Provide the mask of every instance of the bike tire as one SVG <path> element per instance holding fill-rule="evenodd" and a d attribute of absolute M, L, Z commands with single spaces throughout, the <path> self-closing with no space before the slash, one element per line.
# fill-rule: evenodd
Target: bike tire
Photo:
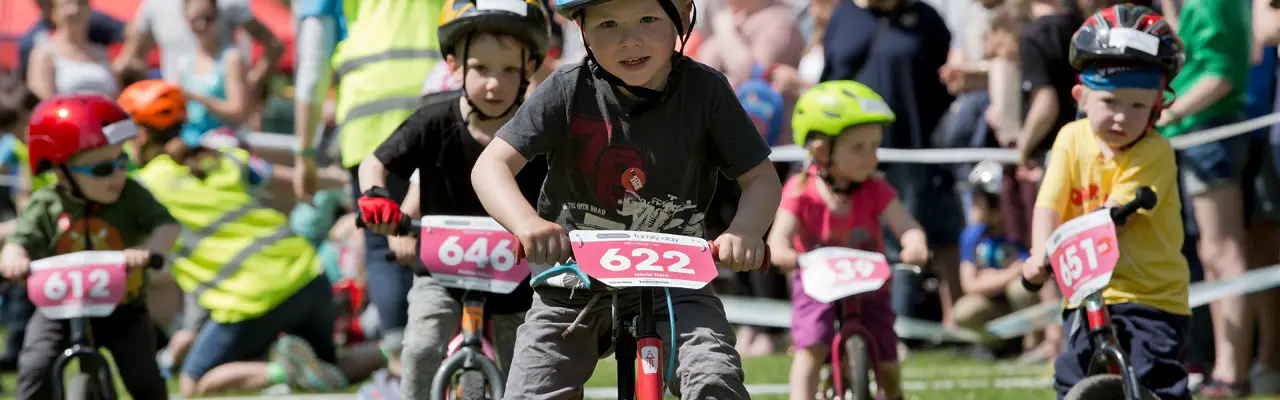
<path fill-rule="evenodd" d="M 96 377 L 85 373 L 73 373 L 66 381 L 65 392 L 65 400 L 99 400 L 103 398 L 100 392 L 100 388 L 96 388 Z"/>
<path fill-rule="evenodd" d="M 456 395 L 459 400 L 489 400 L 488 383 L 486 378 L 482 372 L 477 370 L 466 370 L 458 375 L 456 386 Z"/>
<path fill-rule="evenodd" d="M 847 338 L 843 344 L 845 370 L 848 374 L 843 381 L 846 382 L 845 393 L 841 398 L 851 398 L 855 400 L 871 400 L 875 398 L 870 388 L 871 380 L 871 363 L 869 351 L 865 341 L 861 336 L 854 335 Z"/>
<path fill-rule="evenodd" d="M 1081 381 L 1072 387 L 1064 397 L 1065 400 L 1125 400 L 1123 389 L 1123 382 L 1121 376 L 1112 374 L 1104 374 L 1091 376 Z M 1141 388 L 1141 400 L 1159 400 L 1158 396 L 1145 388 Z"/>

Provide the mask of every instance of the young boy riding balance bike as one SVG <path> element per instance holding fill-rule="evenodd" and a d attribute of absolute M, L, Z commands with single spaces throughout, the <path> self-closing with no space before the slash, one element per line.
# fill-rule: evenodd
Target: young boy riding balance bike
<path fill-rule="evenodd" d="M 628 230 L 700 237 L 717 172 L 736 180 L 743 190 L 739 209 L 729 228 L 714 241 L 722 264 L 737 271 L 756 267 L 767 257 L 763 237 L 778 204 L 782 186 L 768 157 L 770 151 L 722 74 L 681 54 L 692 27 L 692 0 L 570 0 L 557 3 L 558 13 L 581 24 L 588 57 L 584 62 L 559 68 L 542 83 L 478 159 L 471 180 L 488 214 L 517 236 L 529 261 L 535 290 L 533 305 L 518 332 L 506 394 L 507 399 L 578 399 L 603 350 L 600 339 L 610 334 L 612 320 L 608 302 L 595 303 L 604 293 L 597 284 L 590 289 L 564 264 L 571 256 L 569 230 Z M 671 388 L 685 399 L 748 399 L 740 358 L 733 345 L 734 336 L 719 299 L 705 289 L 670 289 L 676 337 L 665 339 L 679 345 Z M 550 168 L 535 211 L 513 179 L 533 158 L 547 154 Z M 619 299 L 644 289 L 619 290 Z"/>
<path fill-rule="evenodd" d="M 1129 353 L 1133 370 L 1141 385 L 1164 399 L 1191 399 L 1182 360 L 1189 321 L 1188 291 L 1189 271 L 1181 252 L 1183 236 L 1174 150 L 1168 141 L 1152 128 L 1162 109 L 1168 105 L 1163 96 L 1184 61 L 1181 42 L 1165 19 L 1148 8 L 1121 5 L 1105 9 L 1087 20 L 1071 39 L 1070 64 L 1080 71 L 1080 83 L 1073 92 L 1086 118 L 1066 125 L 1056 138 L 1034 210 L 1032 251 L 1022 270 L 1025 281 L 1038 285 L 1051 276 L 1046 264 L 1047 242 L 1052 232 L 1063 222 L 1103 207 L 1113 207 L 1133 201 L 1139 187 L 1149 186 L 1161 199 L 1154 208 L 1131 215 L 1118 237 L 1121 256 L 1103 296 L 1122 347 Z M 1074 386 L 1088 376 L 1095 349 L 1076 308 L 1063 311 L 1068 347 L 1054 363 L 1055 384 L 1060 400 Z"/>

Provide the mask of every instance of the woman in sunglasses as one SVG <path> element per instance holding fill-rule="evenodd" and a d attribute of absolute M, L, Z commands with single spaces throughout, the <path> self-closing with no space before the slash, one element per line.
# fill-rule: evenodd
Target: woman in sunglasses
<path fill-rule="evenodd" d="M 188 115 L 187 122 L 182 129 L 181 137 L 188 146 L 199 147 L 204 136 L 213 131 L 237 136 L 235 128 L 248 120 L 252 113 L 250 107 L 252 94 L 248 87 L 246 65 L 243 55 L 234 45 L 225 42 L 221 31 L 226 25 L 217 23 L 220 16 L 216 0 L 185 0 L 185 16 L 198 44 L 195 53 L 183 70 L 181 81 L 184 97 L 188 99 L 187 108 Z"/>

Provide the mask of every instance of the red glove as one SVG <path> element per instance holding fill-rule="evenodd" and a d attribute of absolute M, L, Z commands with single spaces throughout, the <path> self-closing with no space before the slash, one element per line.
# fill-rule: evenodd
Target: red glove
<path fill-rule="evenodd" d="M 379 187 L 373 187 L 362 194 L 357 203 L 362 220 L 367 224 L 379 224 L 384 223 L 399 224 L 403 215 L 398 204 L 389 198 L 390 196 L 386 189 Z"/>

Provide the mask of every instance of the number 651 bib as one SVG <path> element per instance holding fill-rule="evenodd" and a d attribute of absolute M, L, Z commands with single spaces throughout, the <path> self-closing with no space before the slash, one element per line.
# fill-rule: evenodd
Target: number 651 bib
<path fill-rule="evenodd" d="M 1119 257 L 1119 251 L 1115 225 L 1111 218 L 1109 209 L 1102 209 L 1070 220 L 1058 227 L 1047 241 L 1050 258 L 1060 290 L 1067 301 L 1068 308 L 1076 308 L 1089 294 L 1103 289 L 1108 285 Z"/>
<path fill-rule="evenodd" d="M 569 233 L 574 258 L 581 271 L 609 286 L 617 288 L 632 287 L 669 287 L 699 289 L 718 277 L 718 271 L 706 240 L 699 238 L 669 234 L 623 231 L 574 230 Z"/>

